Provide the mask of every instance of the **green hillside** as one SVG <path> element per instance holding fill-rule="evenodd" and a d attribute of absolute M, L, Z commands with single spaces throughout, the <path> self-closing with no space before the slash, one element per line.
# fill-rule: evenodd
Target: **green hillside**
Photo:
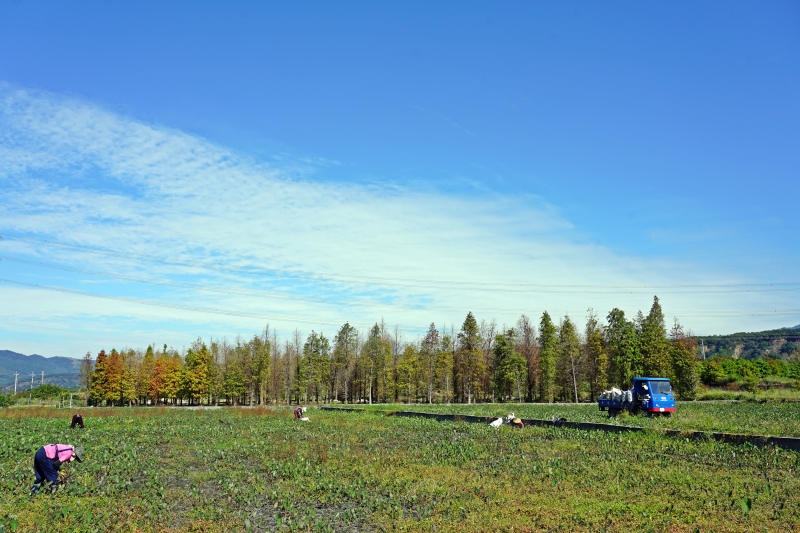
<path fill-rule="evenodd" d="M 705 356 L 724 355 L 746 359 L 757 359 L 768 358 L 788 360 L 793 359 L 800 359 L 800 325 L 793 327 L 757 332 L 744 332 L 727 335 L 701 336 L 696 337 L 698 343 L 705 347 Z"/>

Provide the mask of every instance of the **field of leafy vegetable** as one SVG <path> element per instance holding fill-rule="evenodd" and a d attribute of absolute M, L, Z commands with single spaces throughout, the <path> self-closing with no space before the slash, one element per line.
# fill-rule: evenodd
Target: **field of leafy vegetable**
<path fill-rule="evenodd" d="M 600 412 L 596 404 L 504 404 L 408 405 L 402 404 L 369 406 L 368 409 L 388 411 L 396 410 L 484 416 L 504 416 L 511 412 L 522 418 L 539 419 L 566 418 L 571 421 L 611 423 L 655 428 L 720 432 L 791 437 L 800 437 L 800 402 L 678 402 L 677 411 L 670 417 L 621 416 L 609 419 L 607 412 Z"/>
<path fill-rule="evenodd" d="M 115 409 L 85 410 L 86 430 L 69 430 L 70 413 L 60 410 L 6 410 L 0 413 L 0 531 L 154 532 L 225 531 L 645 531 L 792 531 L 800 521 L 800 454 L 781 450 L 670 438 L 651 432 L 624 435 L 553 428 L 511 428 L 387 416 L 379 413 L 346 413 L 309 410 L 310 423 L 294 422 L 289 409 Z M 40 445 L 51 442 L 75 443 L 86 447 L 86 461 L 69 465 L 61 491 L 30 497 L 33 454 Z"/>

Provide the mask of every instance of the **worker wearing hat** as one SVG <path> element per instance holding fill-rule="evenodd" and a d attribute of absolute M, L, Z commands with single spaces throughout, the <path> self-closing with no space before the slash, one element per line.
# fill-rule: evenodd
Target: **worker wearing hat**
<path fill-rule="evenodd" d="M 84 456 L 82 448 L 72 446 L 63 444 L 49 444 L 39 448 L 34 457 L 34 463 L 35 481 L 32 489 L 31 494 L 37 493 L 39 489 L 39 485 L 43 485 L 45 480 L 51 483 L 50 490 L 55 491 L 58 486 L 58 473 L 63 463 L 74 461 L 82 462 Z"/>

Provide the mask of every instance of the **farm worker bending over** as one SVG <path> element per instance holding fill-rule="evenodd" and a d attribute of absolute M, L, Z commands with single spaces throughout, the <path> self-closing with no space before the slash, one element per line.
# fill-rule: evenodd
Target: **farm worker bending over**
<path fill-rule="evenodd" d="M 298 407 L 294 412 L 294 417 L 295 419 L 299 419 L 303 416 L 302 415 L 306 410 L 306 408 L 304 407 Z"/>
<path fill-rule="evenodd" d="M 59 444 L 50 444 L 40 447 L 34 458 L 34 463 L 35 481 L 32 489 L 31 494 L 37 493 L 39 489 L 39 485 L 43 485 L 45 480 L 50 481 L 51 485 L 51 492 L 56 490 L 58 485 L 58 473 L 63 463 L 75 460 L 81 462 L 83 458 L 83 452 L 82 448 L 76 448 L 71 445 Z"/>
<path fill-rule="evenodd" d="M 85 428 L 84 424 L 83 419 L 81 414 L 76 414 L 72 416 L 71 429 L 74 429 L 78 424 L 81 428 Z"/>

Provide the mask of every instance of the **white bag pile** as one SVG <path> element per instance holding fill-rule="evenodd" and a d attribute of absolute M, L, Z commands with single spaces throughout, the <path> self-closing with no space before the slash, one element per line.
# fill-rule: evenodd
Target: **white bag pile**
<path fill-rule="evenodd" d="M 598 397 L 602 400 L 609 400 L 617 402 L 627 402 L 629 403 L 633 401 L 633 394 L 631 390 L 625 391 L 616 388 L 612 388 L 611 390 L 605 391 Z"/>

